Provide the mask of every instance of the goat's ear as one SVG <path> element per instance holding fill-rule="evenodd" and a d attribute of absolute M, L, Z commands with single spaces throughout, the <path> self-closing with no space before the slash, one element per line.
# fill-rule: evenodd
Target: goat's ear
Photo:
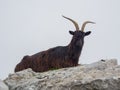
<path fill-rule="evenodd" d="M 86 32 L 85 31 L 85 36 L 87 36 L 92 32 L 90 31 Z"/>
<path fill-rule="evenodd" d="M 74 32 L 73 31 L 69 31 L 70 34 L 73 35 L 74 35 Z"/>

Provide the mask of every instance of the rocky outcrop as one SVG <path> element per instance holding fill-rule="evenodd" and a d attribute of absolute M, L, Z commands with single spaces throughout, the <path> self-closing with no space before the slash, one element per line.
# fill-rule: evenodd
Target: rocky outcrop
<path fill-rule="evenodd" d="M 53 70 L 41 73 L 36 73 L 31 70 L 32 69 L 28 69 L 12 74 L 10 74 L 4 81 L 9 87 L 10 90 L 120 90 L 120 65 L 117 65 L 117 61 L 116 59 L 113 59 L 109 60 L 102 60 L 91 64 L 81 65 L 80 65 L 76 67 L 66 68 L 55 70 Z"/>
<path fill-rule="evenodd" d="M 1 80 L 0 81 L 0 90 L 9 90 L 7 85 Z"/>

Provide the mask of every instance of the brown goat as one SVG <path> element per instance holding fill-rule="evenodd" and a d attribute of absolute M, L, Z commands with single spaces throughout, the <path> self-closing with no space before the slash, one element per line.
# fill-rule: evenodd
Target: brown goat
<path fill-rule="evenodd" d="M 59 46 L 52 48 L 49 49 L 45 51 L 40 52 L 31 56 L 24 56 L 22 60 L 19 64 L 16 65 L 15 72 L 17 72 L 25 69 L 30 68 L 34 71 L 37 72 L 41 72 L 53 69 L 63 68 L 68 67 L 77 66 L 78 64 L 79 57 L 81 53 L 84 42 L 84 37 L 90 34 L 91 32 L 92 31 L 84 32 L 85 25 L 88 23 L 93 23 L 94 25 L 94 22 L 88 21 L 84 22 L 82 26 L 81 30 L 79 30 L 79 27 L 77 23 L 73 20 L 67 17 L 63 16 L 65 18 L 69 20 L 75 25 L 76 31 L 69 31 L 70 34 L 73 35 L 71 42 L 66 46 Z"/>

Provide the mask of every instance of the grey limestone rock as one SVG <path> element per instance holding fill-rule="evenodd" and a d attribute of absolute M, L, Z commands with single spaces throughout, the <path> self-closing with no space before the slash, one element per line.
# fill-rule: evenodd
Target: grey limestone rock
<path fill-rule="evenodd" d="M 12 74 L 10 74 L 4 81 L 9 87 L 10 90 L 120 90 L 120 65 L 117 64 L 117 60 L 115 59 L 111 59 L 109 60 L 101 60 L 97 62 L 91 64 L 81 65 L 80 65 L 76 67 L 65 68 L 56 70 L 53 70 L 41 73 L 36 73 L 31 70 L 32 69 L 28 69 Z"/>
<path fill-rule="evenodd" d="M 0 81 L 0 90 L 9 90 L 7 85 L 1 80 Z"/>

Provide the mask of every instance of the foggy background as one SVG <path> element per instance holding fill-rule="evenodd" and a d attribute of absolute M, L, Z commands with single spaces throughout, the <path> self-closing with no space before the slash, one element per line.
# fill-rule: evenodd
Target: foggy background
<path fill-rule="evenodd" d="M 120 54 L 119 56 L 120 50 L 120 16 L 120 0 L 0 0 L 0 79 L 3 79 L 7 77 L 9 73 L 13 73 L 15 68 L 16 64 L 18 64 L 25 55 L 31 55 L 41 51 L 44 50 L 57 46 L 63 46 L 68 45 L 71 40 L 72 36 L 68 33 L 69 29 L 74 31 L 75 29 L 74 25 L 69 21 L 63 18 L 62 15 L 64 15 L 73 19 L 78 22 L 80 26 L 84 21 L 89 20 L 96 22 L 96 24 L 95 25 L 91 24 L 87 24 L 85 30 L 86 31 L 92 31 L 91 35 L 85 38 L 85 41 L 83 50 L 80 58 L 79 63 L 84 64 L 88 64 L 97 61 L 101 59 L 110 59 L 114 58 L 118 59 L 118 60 L 120 64 Z"/>

